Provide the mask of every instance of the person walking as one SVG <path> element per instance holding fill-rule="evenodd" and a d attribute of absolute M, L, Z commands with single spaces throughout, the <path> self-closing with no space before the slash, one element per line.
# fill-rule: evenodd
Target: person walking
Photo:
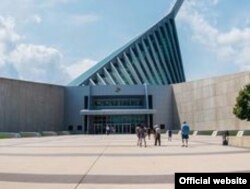
<path fill-rule="evenodd" d="M 225 132 L 224 130 L 223 137 L 223 145 L 228 145 L 229 133 L 229 132 L 227 129 Z"/>
<path fill-rule="evenodd" d="M 137 142 L 137 146 L 141 145 L 140 144 L 140 126 L 139 125 L 135 127 L 137 128 L 134 130 L 136 130 Z"/>
<path fill-rule="evenodd" d="M 158 125 L 155 127 L 155 146 L 157 146 L 157 143 L 160 147 L 161 145 L 161 130 Z"/>
<path fill-rule="evenodd" d="M 172 130 L 170 128 L 168 131 L 168 141 L 172 141 Z"/>
<path fill-rule="evenodd" d="M 147 129 L 148 140 L 150 140 L 151 130 L 151 128 L 149 126 Z"/>
<path fill-rule="evenodd" d="M 143 125 L 141 125 L 139 131 L 139 139 L 140 143 L 139 141 L 140 147 L 142 147 L 142 140 L 144 142 L 144 146 L 147 147 L 146 143 L 145 134 L 146 136 L 146 131 Z"/>
<path fill-rule="evenodd" d="M 189 126 L 186 121 L 184 121 L 181 127 L 182 142 L 182 147 L 188 147 L 188 142 L 190 129 Z"/>
<path fill-rule="evenodd" d="M 109 135 L 110 133 L 110 129 L 109 125 L 106 125 L 106 134 Z"/>

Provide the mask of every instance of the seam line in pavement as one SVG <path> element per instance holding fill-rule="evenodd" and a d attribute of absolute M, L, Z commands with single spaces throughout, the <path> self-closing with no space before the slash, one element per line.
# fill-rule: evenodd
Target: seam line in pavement
<path fill-rule="evenodd" d="M 88 174 L 95 165 L 97 162 L 101 157 L 101 155 L 102 157 L 105 151 L 106 151 L 109 146 L 109 143 L 104 149 L 98 156 L 86 172 L 82 177 L 75 187 L 73 188 L 76 189 L 79 187 L 79 186 L 84 180 Z"/>
<path fill-rule="evenodd" d="M 51 139 L 37 142 L 33 142 L 31 143 L 34 144 L 38 144 L 50 142 L 56 141 L 60 141 L 66 139 L 64 138 L 59 138 L 55 139 Z M 13 147 L 25 145 L 30 144 L 31 142 L 23 142 L 25 143 L 22 143 L 8 144 L 0 147 Z M 36 147 L 38 146 L 33 146 Z"/>

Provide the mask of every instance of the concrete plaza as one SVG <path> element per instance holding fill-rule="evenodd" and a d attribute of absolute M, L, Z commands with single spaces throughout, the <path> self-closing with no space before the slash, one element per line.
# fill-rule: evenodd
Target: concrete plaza
<path fill-rule="evenodd" d="M 96 136 L 84 135 L 32 138 L 10 139 L 0 140 L 0 187 L 6 189 L 93 189 L 135 189 L 139 188 L 150 189 L 159 189 L 174 188 L 174 172 L 250 172 L 250 149 L 239 148 L 221 145 L 221 137 L 205 136 L 191 136 L 189 148 L 181 147 L 181 141 L 179 136 L 175 135 L 170 143 L 167 139 L 167 135 L 162 134 L 162 146 L 153 146 L 153 138 L 147 141 L 149 147 L 136 147 L 136 135 L 102 135 Z"/>

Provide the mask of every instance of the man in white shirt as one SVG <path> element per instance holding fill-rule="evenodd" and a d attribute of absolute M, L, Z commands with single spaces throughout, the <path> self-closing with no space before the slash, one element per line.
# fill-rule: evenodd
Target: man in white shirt
<path fill-rule="evenodd" d="M 155 126 L 155 146 L 157 146 L 157 142 L 160 147 L 161 143 L 161 130 L 158 125 L 156 128 Z"/>

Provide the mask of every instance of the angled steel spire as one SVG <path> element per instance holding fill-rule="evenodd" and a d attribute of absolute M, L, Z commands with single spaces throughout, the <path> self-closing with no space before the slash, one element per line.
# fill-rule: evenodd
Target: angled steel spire
<path fill-rule="evenodd" d="M 170 12 L 170 15 L 174 18 L 175 18 L 184 1 L 185 0 L 176 0 L 176 2 Z"/>
<path fill-rule="evenodd" d="M 175 4 L 168 15 L 167 15 L 145 32 L 128 43 L 82 74 L 70 83 L 71 86 L 102 85 L 140 85 L 144 83 L 151 85 L 166 85 L 174 83 L 185 82 L 185 77 L 181 55 L 175 23 L 174 19 L 178 12 L 184 0 L 177 0 Z"/>

